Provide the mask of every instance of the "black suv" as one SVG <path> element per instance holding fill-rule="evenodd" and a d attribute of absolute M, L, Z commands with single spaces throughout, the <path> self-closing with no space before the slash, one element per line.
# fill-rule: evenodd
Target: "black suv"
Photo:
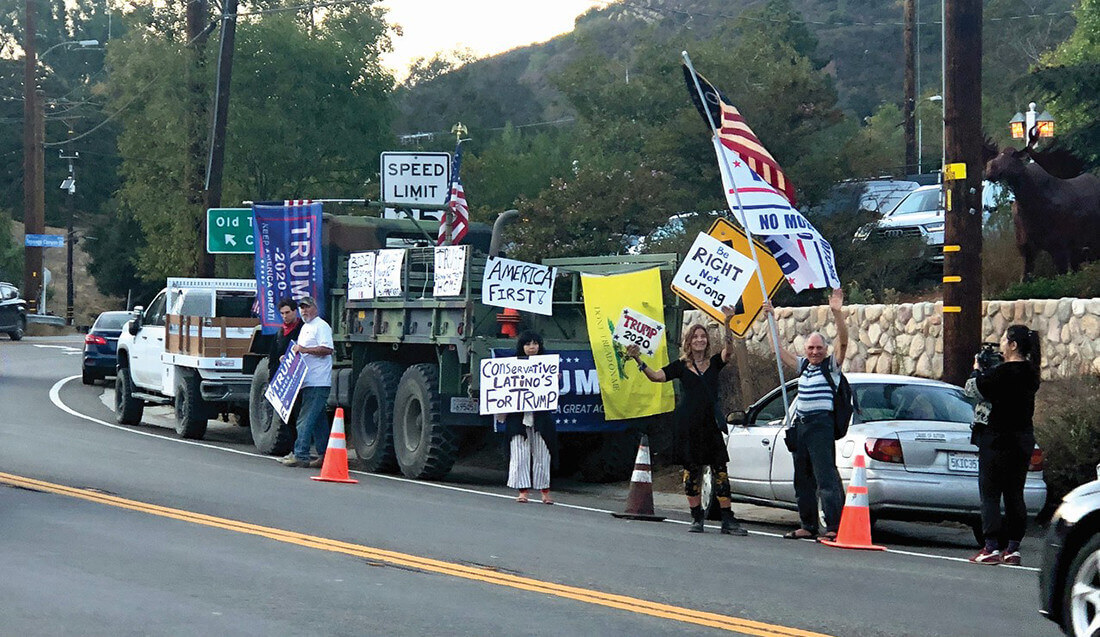
<path fill-rule="evenodd" d="M 23 336 L 27 325 L 26 312 L 26 303 L 20 296 L 19 290 L 10 283 L 0 282 L 0 332 L 6 332 L 13 341 L 19 341 Z"/>
<path fill-rule="evenodd" d="M 1040 577 L 1040 613 L 1060 625 L 1066 634 L 1091 637 L 1100 623 L 1100 478 L 1077 488 L 1067 495 L 1053 517 L 1042 549 Z"/>

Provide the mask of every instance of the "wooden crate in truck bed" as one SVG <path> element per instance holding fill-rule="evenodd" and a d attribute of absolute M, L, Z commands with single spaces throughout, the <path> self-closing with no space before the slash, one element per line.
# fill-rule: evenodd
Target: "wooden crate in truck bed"
<path fill-rule="evenodd" d="M 169 314 L 166 319 L 166 352 L 212 358 L 239 358 L 248 352 L 255 326 L 259 325 L 259 320 L 255 318 L 206 317 L 173 315 Z"/>

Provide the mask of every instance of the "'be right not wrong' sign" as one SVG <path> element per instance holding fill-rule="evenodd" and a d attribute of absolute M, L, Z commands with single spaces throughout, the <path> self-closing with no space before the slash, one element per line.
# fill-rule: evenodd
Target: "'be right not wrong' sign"
<path fill-rule="evenodd" d="M 677 272 L 671 284 L 673 291 L 697 308 L 713 316 L 724 306 L 735 306 L 756 270 L 754 262 L 725 244 L 704 233 L 700 233 L 690 249 L 687 257 Z"/>

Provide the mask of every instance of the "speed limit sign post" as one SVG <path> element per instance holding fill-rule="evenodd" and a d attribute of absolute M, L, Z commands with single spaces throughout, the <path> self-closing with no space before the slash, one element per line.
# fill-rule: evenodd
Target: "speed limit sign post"
<path fill-rule="evenodd" d="M 630 308 L 624 308 L 612 336 L 612 340 L 624 346 L 637 345 L 642 353 L 648 356 L 654 356 L 658 345 L 661 341 L 665 327 L 664 325 L 637 311 Z"/>

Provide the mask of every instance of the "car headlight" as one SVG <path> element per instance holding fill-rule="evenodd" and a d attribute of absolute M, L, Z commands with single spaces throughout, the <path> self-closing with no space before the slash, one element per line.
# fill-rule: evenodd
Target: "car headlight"
<path fill-rule="evenodd" d="M 944 231 L 945 227 L 945 222 L 939 222 L 922 226 L 926 231 L 930 233 L 935 232 L 939 232 Z"/>

